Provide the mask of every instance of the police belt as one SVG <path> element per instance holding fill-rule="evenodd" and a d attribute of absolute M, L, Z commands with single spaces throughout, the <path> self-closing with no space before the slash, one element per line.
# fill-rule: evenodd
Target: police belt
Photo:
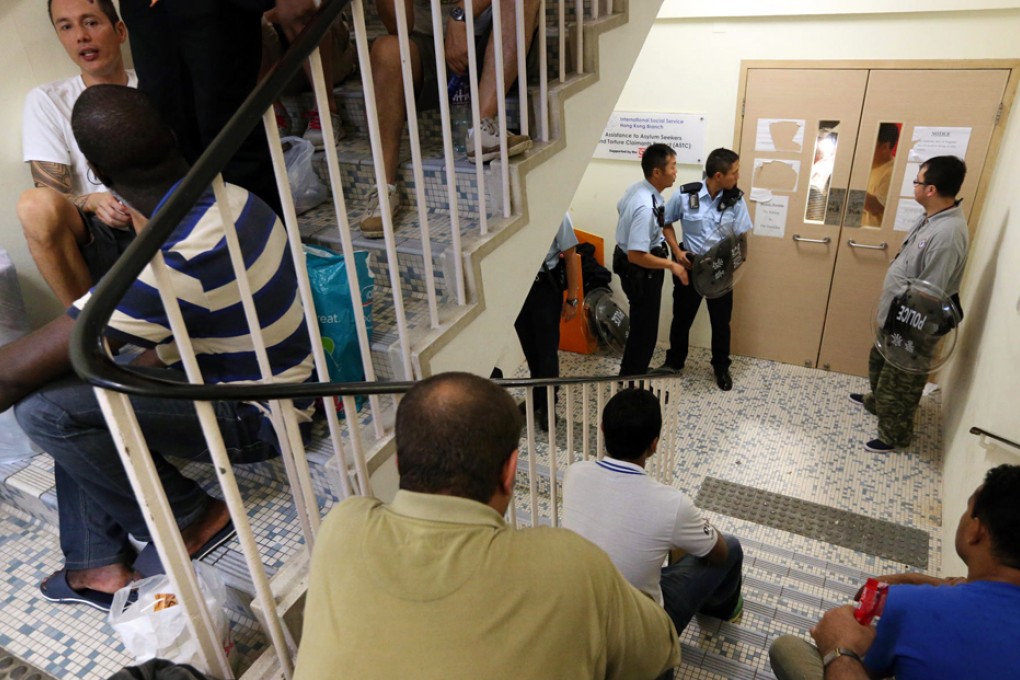
<path fill-rule="evenodd" d="M 625 251 L 617 244 L 614 254 L 614 271 L 622 277 L 623 275 L 634 276 L 641 275 L 650 276 L 662 270 L 645 268 L 630 262 Z M 652 255 L 664 259 L 668 258 L 669 251 L 664 243 L 652 248 L 648 252 Z M 622 265 L 626 272 L 620 270 Z"/>

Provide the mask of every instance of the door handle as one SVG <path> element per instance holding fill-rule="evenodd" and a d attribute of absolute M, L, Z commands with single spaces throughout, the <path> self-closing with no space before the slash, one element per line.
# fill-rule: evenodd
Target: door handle
<path fill-rule="evenodd" d="M 798 234 L 794 234 L 792 238 L 796 242 L 827 244 L 831 243 L 831 238 L 827 236 L 821 239 L 817 239 L 807 238 L 802 237 Z"/>
<path fill-rule="evenodd" d="M 853 248 L 856 248 L 872 250 L 886 250 L 888 246 L 886 242 L 881 242 L 880 244 L 874 245 L 864 244 L 855 242 L 852 238 L 848 240 L 848 245 Z"/>

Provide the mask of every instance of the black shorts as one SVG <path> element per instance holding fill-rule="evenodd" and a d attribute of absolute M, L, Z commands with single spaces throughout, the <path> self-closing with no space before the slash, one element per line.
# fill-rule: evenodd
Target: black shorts
<path fill-rule="evenodd" d="M 82 254 L 92 278 L 93 284 L 97 283 L 113 266 L 134 239 L 136 234 L 133 228 L 122 229 L 112 227 L 99 219 L 97 215 L 85 213 L 78 209 L 89 238 L 88 243 L 80 248 Z"/>

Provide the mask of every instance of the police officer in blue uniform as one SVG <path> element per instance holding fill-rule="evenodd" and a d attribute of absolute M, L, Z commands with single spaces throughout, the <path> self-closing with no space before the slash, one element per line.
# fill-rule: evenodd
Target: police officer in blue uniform
<path fill-rule="evenodd" d="M 686 286 L 688 278 L 687 271 L 682 265 L 669 259 L 663 231 L 665 212 L 665 201 L 660 193 L 674 184 L 676 176 L 676 154 L 672 148 L 664 144 L 654 144 L 645 149 L 641 162 L 645 179 L 630 186 L 617 204 L 619 216 L 613 262 L 614 272 L 621 277 L 622 286 L 629 303 L 629 332 L 620 369 L 620 376 L 642 375 L 647 373 L 657 339 L 664 269 L 669 271 Z"/>
<path fill-rule="evenodd" d="M 674 193 L 667 204 L 665 237 L 675 260 L 690 269 L 694 258 L 705 255 L 712 245 L 711 237 L 723 233 L 738 236 L 751 230 L 752 226 L 746 204 L 737 185 L 740 167 L 738 154 L 729 149 L 719 148 L 711 152 L 706 161 L 704 183 L 689 183 Z M 683 369 L 688 353 L 690 328 L 696 316 L 702 300 L 702 294 L 685 280 L 674 278 L 673 299 L 673 316 L 670 332 L 670 344 L 665 363 L 658 371 L 675 372 Z M 732 388 L 732 378 L 729 371 L 730 327 L 734 294 L 730 290 L 721 296 L 707 299 L 712 331 L 711 360 L 718 387 L 726 392 Z M 675 223 L 679 223 L 682 230 L 682 243 L 676 239 Z"/>
<path fill-rule="evenodd" d="M 550 378 L 559 376 L 558 354 L 560 318 L 569 321 L 576 315 L 579 302 L 580 280 L 580 266 L 574 255 L 578 240 L 574 232 L 570 215 L 566 214 L 537 274 L 523 306 L 515 322 L 515 329 L 527 362 L 531 378 Z M 547 390 L 543 387 L 534 389 L 534 411 L 539 428 L 548 430 L 547 409 Z M 563 290 L 568 292 L 565 300 Z"/>

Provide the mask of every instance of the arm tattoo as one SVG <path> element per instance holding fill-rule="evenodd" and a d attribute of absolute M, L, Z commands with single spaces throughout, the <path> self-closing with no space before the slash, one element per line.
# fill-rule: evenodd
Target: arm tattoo
<path fill-rule="evenodd" d="M 85 211 L 89 197 L 88 193 L 77 196 L 72 194 L 71 167 L 61 163 L 38 161 L 30 161 L 29 165 L 35 186 L 39 188 L 50 188 L 63 195 L 67 196 L 78 209 Z"/>

